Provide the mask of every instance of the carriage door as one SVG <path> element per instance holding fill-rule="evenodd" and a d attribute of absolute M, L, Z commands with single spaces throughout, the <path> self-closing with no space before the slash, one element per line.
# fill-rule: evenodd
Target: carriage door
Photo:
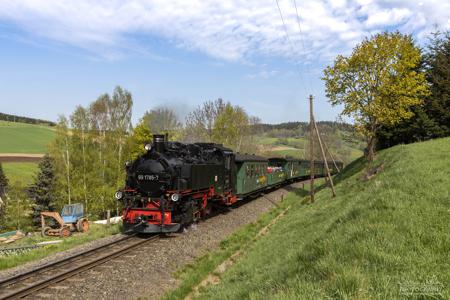
<path fill-rule="evenodd" d="M 232 174 L 232 165 L 235 163 L 232 161 L 234 157 L 232 154 L 226 154 L 225 157 L 225 163 L 224 186 L 226 190 L 228 190 L 232 189 L 232 185 L 233 187 L 231 172 Z"/>

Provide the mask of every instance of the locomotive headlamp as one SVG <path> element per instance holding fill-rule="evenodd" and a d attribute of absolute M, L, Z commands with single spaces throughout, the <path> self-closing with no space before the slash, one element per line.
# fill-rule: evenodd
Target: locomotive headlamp
<path fill-rule="evenodd" d="M 121 200 L 123 198 L 123 194 L 122 191 L 117 191 L 115 194 L 116 201 L 117 200 Z"/>
<path fill-rule="evenodd" d="M 152 147 L 151 144 L 146 144 L 144 147 L 144 148 L 146 151 L 150 151 Z"/>
<path fill-rule="evenodd" d="M 180 195 L 176 193 L 171 195 L 171 200 L 175 202 L 177 202 L 179 200 L 180 196 Z"/>

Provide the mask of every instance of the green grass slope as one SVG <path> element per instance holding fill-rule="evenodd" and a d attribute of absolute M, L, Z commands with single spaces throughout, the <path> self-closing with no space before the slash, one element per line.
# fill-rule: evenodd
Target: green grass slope
<path fill-rule="evenodd" d="M 450 147 L 450 138 L 391 148 L 379 153 L 373 166 L 383 164 L 383 169 L 367 182 L 361 179 L 367 169 L 361 158 L 351 164 L 336 178 L 337 197 L 331 200 L 329 188 L 318 191 L 315 204 L 301 205 L 303 191 L 290 195 L 287 200 L 295 203 L 286 216 L 271 228 L 268 234 L 252 244 L 230 269 L 226 271 L 217 285 L 209 286 L 198 297 L 208 299 L 390 299 L 419 298 L 448 299 L 450 295 L 450 159 L 448 151 Z"/>
<path fill-rule="evenodd" d="M 52 127 L 41 125 L 37 125 L 22 123 L 16 123 L 4 121 L 0 121 L 0 153 L 47 153 L 46 146 L 55 136 L 55 132 Z"/>
<path fill-rule="evenodd" d="M 33 162 L 4 162 L 2 164 L 5 174 L 9 181 L 10 185 L 16 185 L 25 186 L 30 185 L 33 181 L 36 174 L 38 170 L 38 164 Z"/>

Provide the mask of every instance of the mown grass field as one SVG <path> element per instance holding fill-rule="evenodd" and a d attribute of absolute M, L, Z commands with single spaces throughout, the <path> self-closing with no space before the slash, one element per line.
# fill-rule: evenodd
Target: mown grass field
<path fill-rule="evenodd" d="M 9 181 L 10 185 L 15 185 L 26 186 L 32 183 L 34 179 L 36 173 L 38 169 L 38 164 L 33 162 L 3 162 L 2 165 L 5 174 Z"/>
<path fill-rule="evenodd" d="M 28 124 L 24 123 L 16 123 L 4 121 L 0 121 L 0 153 L 47 153 L 46 145 L 55 137 L 55 132 L 53 128 L 48 126 Z"/>
<path fill-rule="evenodd" d="M 7 256 L 0 256 L 0 270 L 2 270 L 16 266 L 31 261 L 43 258 L 55 253 L 69 249 L 81 244 L 105 237 L 114 234 L 119 233 L 120 229 L 120 225 L 112 225 L 108 227 L 104 225 L 90 224 L 90 230 L 85 233 L 75 233 L 70 237 L 64 238 L 62 243 L 49 245 L 23 253 L 23 254 Z M 17 241 L 12 245 L 7 246 L 14 247 L 32 245 L 44 241 L 54 241 L 59 239 L 56 237 L 42 237 L 38 234 L 36 234 L 32 237 L 26 237 Z"/>
<path fill-rule="evenodd" d="M 380 152 L 373 164 L 368 167 L 362 158 L 354 162 L 335 178 L 336 182 L 337 197 L 331 200 L 329 189 L 323 189 L 316 194 L 316 203 L 304 205 L 306 191 L 300 190 L 290 194 L 282 205 L 292 204 L 292 208 L 267 234 L 246 246 L 244 252 L 222 276 L 217 284 L 202 289 L 198 298 L 205 299 L 433 299 L 448 299 L 450 295 L 450 157 L 445 149 L 450 149 L 450 138 L 404 146 L 400 145 Z M 260 223 L 266 222 L 272 215 L 265 215 L 256 223 L 244 228 L 223 242 L 220 249 L 203 257 L 194 265 L 181 272 L 181 287 L 166 295 L 166 299 L 181 299 L 210 272 L 227 257 L 245 245 L 257 231 Z M 367 181 L 362 178 L 371 167 L 381 166 L 380 172 Z"/>

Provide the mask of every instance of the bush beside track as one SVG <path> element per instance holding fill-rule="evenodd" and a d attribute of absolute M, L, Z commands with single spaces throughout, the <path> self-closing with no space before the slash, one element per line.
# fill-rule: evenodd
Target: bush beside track
<path fill-rule="evenodd" d="M 316 202 L 311 205 L 303 205 L 307 191 L 301 190 L 290 194 L 280 207 L 265 215 L 256 223 L 245 227 L 223 242 L 220 249 L 201 258 L 196 264 L 185 269 L 179 275 L 182 282 L 177 289 L 166 295 L 166 299 L 178 299 L 184 297 L 221 263 L 245 245 L 244 253 L 221 277 L 219 283 L 201 290 L 200 298 L 211 299 L 314 299 L 321 298 L 388 299 L 412 296 L 418 298 L 448 298 L 450 294 L 450 228 L 449 222 L 450 206 L 450 158 L 446 149 L 450 149 L 450 138 L 396 147 L 380 152 L 374 164 L 368 167 L 362 159 L 355 161 L 336 177 L 337 198 L 331 199 L 329 189 L 324 189 L 316 194 Z M 248 246 L 248 241 L 283 208 L 292 203 L 290 211 L 263 236 Z M 379 172 L 367 180 L 367 170 L 377 168 Z"/>

